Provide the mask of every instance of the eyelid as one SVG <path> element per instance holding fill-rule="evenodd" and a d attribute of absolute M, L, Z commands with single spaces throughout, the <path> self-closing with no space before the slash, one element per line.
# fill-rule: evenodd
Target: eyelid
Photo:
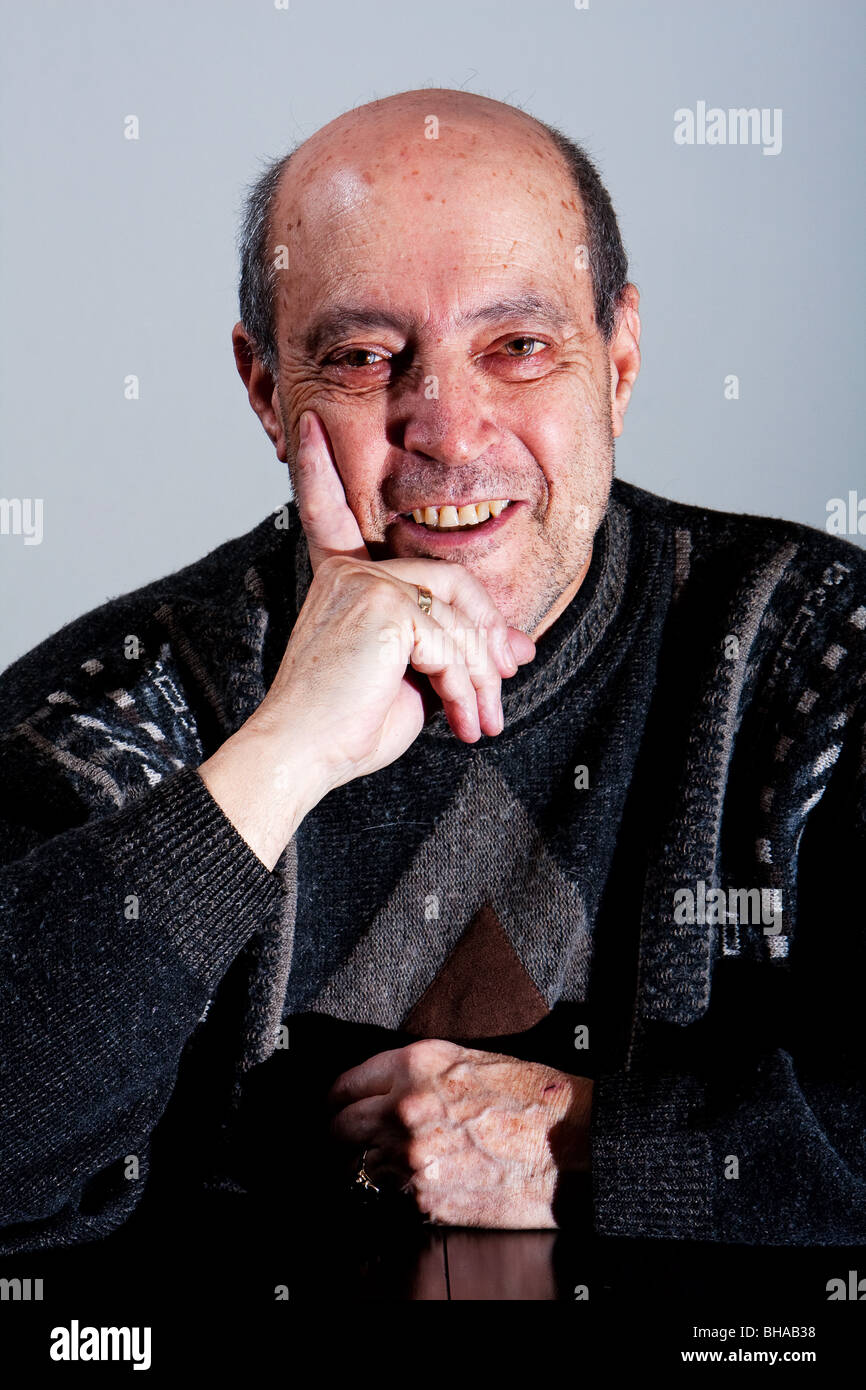
<path fill-rule="evenodd" d="M 394 356 L 394 353 L 386 349 L 364 345 L 350 345 L 329 351 L 322 360 L 322 365 L 348 365 L 338 360 L 352 352 L 374 354 L 387 360 Z"/>
<path fill-rule="evenodd" d="M 342 355 L 352 352 L 368 352 L 391 357 L 406 349 L 402 347 L 386 347 L 379 343 L 372 343 L 367 342 L 344 344 L 331 350 L 331 355 Z"/>
<path fill-rule="evenodd" d="M 369 353 L 380 357 L 388 361 L 398 354 L 388 349 L 365 345 L 347 345 L 329 351 L 322 360 L 322 365 L 332 365 L 341 366 L 349 370 L 363 370 L 363 367 L 351 367 L 339 359 L 353 352 Z M 530 332 L 516 332 L 503 337 L 493 348 L 492 352 L 498 352 L 510 343 L 523 338 L 541 345 L 546 348 L 555 346 L 546 337 Z M 530 358 L 522 358 L 518 356 L 511 360 L 530 360 Z"/>

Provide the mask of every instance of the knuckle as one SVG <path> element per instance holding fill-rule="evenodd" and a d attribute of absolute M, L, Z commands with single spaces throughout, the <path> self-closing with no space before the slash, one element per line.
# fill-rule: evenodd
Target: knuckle
<path fill-rule="evenodd" d="M 428 1183 L 436 1169 L 437 1160 L 431 1151 L 430 1143 L 416 1137 L 409 1140 L 405 1147 L 405 1159 L 407 1167 L 416 1180 L 420 1179 Z"/>
<path fill-rule="evenodd" d="M 470 594 L 481 600 L 486 606 L 493 607 L 493 601 L 487 589 L 480 579 L 458 562 L 449 562 L 454 572 L 454 578 L 456 587 L 465 594 Z"/>
<path fill-rule="evenodd" d="M 318 567 L 317 574 L 318 576 L 331 574 L 339 565 L 343 557 L 336 555 L 328 555 L 322 559 Z"/>
<path fill-rule="evenodd" d="M 447 666 L 461 673 L 461 680 L 463 669 L 467 666 L 465 656 L 459 645 L 447 632 L 443 632 L 441 637 L 437 636 L 437 642 L 443 666 Z"/>
<path fill-rule="evenodd" d="M 339 585 L 342 590 L 347 590 L 356 604 L 367 603 L 369 607 L 379 609 L 384 602 L 395 609 L 399 609 L 400 593 L 389 577 L 356 557 L 339 554 L 333 554 L 324 558 L 318 566 L 316 578 L 324 578 L 334 589 Z"/>
<path fill-rule="evenodd" d="M 413 1054 L 424 1075 L 428 1076 L 432 1073 L 437 1073 L 445 1067 L 451 1065 L 461 1053 L 461 1049 L 458 1045 L 443 1039 L 430 1038 L 420 1040 L 410 1045 Z"/>
<path fill-rule="evenodd" d="M 490 657 L 489 630 L 483 625 L 475 624 L 467 628 L 465 634 L 465 651 L 467 663 L 474 669 L 482 673 L 490 669 Z"/>
<path fill-rule="evenodd" d="M 415 1129 L 420 1122 L 423 1113 L 426 1107 L 423 1099 L 416 1091 L 410 1091 L 398 1098 L 394 1106 L 394 1114 L 399 1124 L 405 1131 L 410 1132 Z"/>
<path fill-rule="evenodd" d="M 404 1047 L 404 1055 L 408 1076 L 413 1077 L 425 1076 L 436 1067 L 439 1056 L 440 1044 L 438 1040 L 430 1039 L 420 1039 Z"/>
<path fill-rule="evenodd" d="M 407 1045 L 402 1051 L 407 1068 L 410 1074 L 417 1069 L 422 1068 L 429 1049 L 429 1040 L 420 1039 Z"/>
<path fill-rule="evenodd" d="M 332 581 L 345 579 L 349 575 L 358 571 L 358 562 L 353 558 L 338 553 L 334 553 L 324 557 L 318 565 L 317 576 L 324 576 Z"/>
<path fill-rule="evenodd" d="M 298 517 L 304 530 L 311 528 L 315 529 L 320 520 L 326 516 L 328 509 L 327 505 L 315 499 L 307 490 L 303 490 L 301 495 L 297 499 L 297 507 Z"/>

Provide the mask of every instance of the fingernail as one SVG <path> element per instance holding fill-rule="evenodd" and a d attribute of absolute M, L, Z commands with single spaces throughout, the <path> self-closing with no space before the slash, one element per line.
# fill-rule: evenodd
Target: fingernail
<path fill-rule="evenodd" d="M 309 413 L 303 412 L 299 421 L 299 439 L 301 444 L 306 443 L 309 437 L 311 427 Z"/>
<path fill-rule="evenodd" d="M 515 672 L 518 667 L 518 662 L 512 646 L 509 640 L 505 641 L 504 650 L 506 658 L 515 669 Z"/>

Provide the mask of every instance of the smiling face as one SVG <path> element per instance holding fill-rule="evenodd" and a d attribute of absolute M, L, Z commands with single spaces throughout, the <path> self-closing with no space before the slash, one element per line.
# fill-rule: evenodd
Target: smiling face
<path fill-rule="evenodd" d="M 301 412 L 314 409 L 326 429 L 336 467 L 372 558 L 425 556 L 461 562 L 483 582 L 509 623 L 531 633 L 545 630 L 575 594 L 588 565 L 594 532 L 604 513 L 613 472 L 613 446 L 637 368 L 634 308 L 612 344 L 605 343 L 596 325 L 580 203 L 561 157 L 532 119 L 502 104 L 460 94 L 424 91 L 396 97 L 338 118 L 297 150 L 281 182 L 271 223 L 271 244 L 287 246 L 288 269 L 280 273 L 274 309 L 280 374 L 276 384 L 244 351 L 244 329 L 235 328 L 235 352 L 253 404 L 281 457 L 292 469 Z M 438 139 L 425 139 L 425 114 L 438 112 Z M 479 510 L 440 511 L 478 503 Z"/>

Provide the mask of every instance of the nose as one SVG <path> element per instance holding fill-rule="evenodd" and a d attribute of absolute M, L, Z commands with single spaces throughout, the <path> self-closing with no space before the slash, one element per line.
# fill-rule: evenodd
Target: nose
<path fill-rule="evenodd" d="M 491 417 L 491 406 L 482 384 L 464 376 L 457 369 L 441 370 L 437 372 L 427 370 L 419 379 L 408 396 L 401 398 L 403 447 L 409 452 L 430 458 L 446 466 L 463 466 L 474 462 L 500 441 L 501 433 Z"/>

